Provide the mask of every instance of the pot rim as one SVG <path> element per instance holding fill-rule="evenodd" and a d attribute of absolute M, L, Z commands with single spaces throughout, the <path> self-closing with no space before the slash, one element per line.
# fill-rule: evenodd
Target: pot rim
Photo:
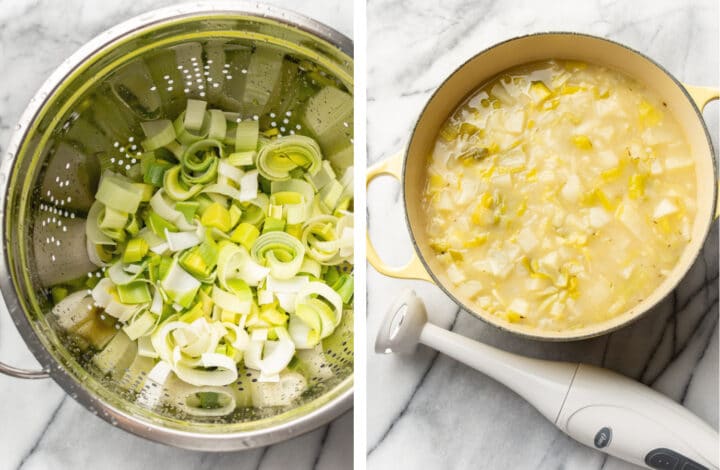
<path fill-rule="evenodd" d="M 715 157 L 714 149 L 708 129 L 701 111 L 681 82 L 661 64 L 644 54 L 622 43 L 604 37 L 571 31 L 542 31 L 516 36 L 494 44 L 480 51 L 461 63 L 439 84 L 425 103 L 419 114 L 403 152 L 401 179 L 405 212 L 404 216 L 415 254 L 434 284 L 461 308 L 475 317 L 500 330 L 526 339 L 551 342 L 565 342 L 585 340 L 605 335 L 627 326 L 644 316 L 674 291 L 690 269 L 692 264 L 688 266 L 683 275 L 679 277 L 677 283 L 655 302 L 624 321 L 599 330 L 577 335 L 570 334 L 550 336 L 544 335 L 540 329 L 535 333 L 512 329 L 502 323 L 494 321 L 489 315 L 483 315 L 477 310 L 470 308 L 461 301 L 440 281 L 427 262 L 420 249 L 409 216 L 407 195 L 405 188 L 408 160 L 408 151 L 415 137 L 419 124 L 429 105 L 438 93 L 454 75 L 479 56 L 508 43 L 527 38 L 547 36 L 576 36 L 606 42 L 623 48 L 658 68 L 677 86 L 691 106 L 704 132 L 715 175 L 718 175 L 718 163 Z M 697 259 L 710 230 L 711 224 L 707 228 L 692 258 Z M 712 194 L 713 202 L 710 218 L 716 209 L 718 188 L 716 183 Z"/>
<path fill-rule="evenodd" d="M 134 434 L 159 443 L 193 450 L 212 451 L 229 451 L 255 448 L 280 442 L 310 431 L 331 421 L 353 407 L 353 374 L 349 376 L 316 401 L 329 397 L 315 409 L 288 421 L 273 424 L 267 428 L 223 433 L 194 432 L 159 425 L 136 415 L 132 415 L 101 399 L 83 386 L 81 382 L 63 368 L 43 344 L 20 303 L 9 269 L 8 246 L 6 240 L 0 254 L 0 289 L 6 308 L 27 346 L 53 380 L 68 394 L 87 409 L 111 424 Z M 101 51 L 113 47 L 115 42 L 164 23 L 201 16 L 237 15 L 267 19 L 305 32 L 328 44 L 336 47 L 349 58 L 353 58 L 353 41 L 337 30 L 296 12 L 268 5 L 239 1 L 231 3 L 201 1 L 156 9 L 129 19 L 99 34 L 82 46 L 58 66 L 33 96 L 20 118 L 10 139 L 4 158 L 0 164 L 0 184 L 4 184 L 0 214 L 0 224 L 3 228 L 3 239 L 7 240 L 5 230 L 9 184 L 18 152 L 26 137 L 28 131 L 46 102 L 60 84 L 77 69 Z M 281 414 L 270 419 L 277 421 Z"/>

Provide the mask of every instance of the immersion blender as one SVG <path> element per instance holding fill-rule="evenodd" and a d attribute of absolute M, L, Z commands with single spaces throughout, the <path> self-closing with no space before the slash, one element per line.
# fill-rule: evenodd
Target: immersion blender
<path fill-rule="evenodd" d="M 411 289 L 402 294 L 387 313 L 376 339 L 375 350 L 379 353 L 413 353 L 419 343 L 429 346 L 493 378 L 519 394 L 562 431 L 581 443 L 634 464 L 653 469 L 682 470 L 718 469 L 720 439 L 716 431 L 678 403 L 642 384 L 609 370 L 584 364 L 534 359 L 510 353 L 469 339 L 428 322 L 425 306 Z"/>

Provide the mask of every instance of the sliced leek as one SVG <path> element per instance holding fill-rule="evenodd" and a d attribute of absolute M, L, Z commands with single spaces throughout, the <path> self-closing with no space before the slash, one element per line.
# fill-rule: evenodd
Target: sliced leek
<path fill-rule="evenodd" d="M 300 168 L 311 175 L 315 174 L 320 170 L 322 156 L 320 148 L 316 141 L 308 137 L 299 135 L 291 135 L 289 136 L 279 137 L 262 145 L 257 155 L 256 165 L 258 170 L 263 177 L 275 181 L 286 180 L 290 178 L 290 172 L 296 168 Z"/>
<path fill-rule="evenodd" d="M 258 120 L 240 120 L 238 115 L 208 108 L 204 101 L 188 100 L 185 110 L 173 121 L 161 120 L 143 123 L 145 153 L 135 171 L 122 174 L 104 171 L 84 227 L 89 259 L 103 269 L 87 279 L 91 290 L 73 293 L 67 286 L 56 286 L 50 291 L 56 304 L 83 306 L 82 322 L 95 308 L 122 332 L 122 348 L 149 362 L 149 373 L 164 382 L 170 372 L 187 384 L 214 390 L 237 381 L 239 370 L 247 370 L 262 382 L 280 383 L 297 373 L 288 369 L 297 350 L 314 348 L 338 326 L 344 308 L 352 302 L 352 276 L 340 273 L 335 265 L 352 261 L 352 214 L 348 210 L 352 196 L 351 170 L 346 170 L 340 180 L 314 139 L 299 135 L 280 136 L 278 130 L 261 129 Z M 188 408 L 213 399 L 211 395 L 189 395 Z M 140 399 L 153 404 L 160 398 L 143 388 Z M 116 355 L 110 351 L 99 359 L 105 368 Z"/>

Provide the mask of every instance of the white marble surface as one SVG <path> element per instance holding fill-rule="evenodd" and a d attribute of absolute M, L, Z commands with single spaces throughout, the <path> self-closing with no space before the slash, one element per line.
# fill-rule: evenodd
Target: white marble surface
<path fill-rule="evenodd" d="M 526 33 L 553 30 L 568 30 L 591 33 L 623 42 L 656 59 L 684 82 L 709 85 L 718 83 L 718 3 L 714 0 L 568 1 L 419 1 L 369 0 L 368 7 L 368 157 L 370 164 L 394 154 L 404 143 L 421 108 L 439 83 L 467 58 L 496 42 Z M 368 469 L 629 469 L 634 467 L 584 447 L 567 438 L 514 393 L 486 377 L 424 347 L 414 356 L 406 358 L 368 354 Z M 697 263 L 670 298 L 642 320 L 609 336 L 568 344 L 545 344 L 519 339 L 497 331 L 459 309 L 439 289 L 427 283 L 392 280 L 368 268 L 368 352 L 372 350 L 379 323 L 394 295 L 403 287 L 413 286 L 425 301 L 434 322 L 462 334 L 510 350 L 537 357 L 576 360 L 603 365 L 640 380 L 681 402 L 717 429 L 718 421 L 718 232 L 716 223 Z M 388 177 L 375 182 L 368 193 L 369 226 L 378 251 L 389 263 L 401 265 L 412 251 L 405 227 L 399 186 Z M 717 138 L 718 103 L 708 106 L 704 116 Z"/>
<path fill-rule="evenodd" d="M 331 470 L 352 468 L 353 425 L 352 412 L 347 413 L 329 425 L 296 439 L 266 448 L 243 452 L 219 454 L 184 451 L 149 442 L 119 430 L 92 415 L 70 398 L 51 380 L 25 381 L 0 376 L 0 469 L 74 469 L 83 468 L 112 469 L 160 468 L 187 469 L 320 469 Z M 86 41 L 116 23 L 152 9 L 176 3 L 169 0 L 106 0 L 102 1 L 84 0 L 0 0 L 0 89 L 0 155 L 4 152 L 15 123 L 37 88 L 57 65 Z M 273 0 L 266 2 L 305 13 L 352 37 L 352 4 L 347 2 L 304 0 Z M 35 361 L 25 347 L 4 307 L 0 305 L 0 360 L 25 367 L 36 367 Z"/>

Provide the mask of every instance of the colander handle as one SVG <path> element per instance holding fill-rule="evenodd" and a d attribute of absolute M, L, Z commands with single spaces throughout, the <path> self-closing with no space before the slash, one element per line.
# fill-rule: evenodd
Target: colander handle
<path fill-rule="evenodd" d="M 10 376 L 23 379 L 43 379 L 49 377 L 49 373 L 43 370 L 32 370 L 22 369 L 11 366 L 4 363 L 0 362 L 0 373 Z"/>
<path fill-rule="evenodd" d="M 409 279 L 415 279 L 433 282 L 416 253 L 413 253 L 411 259 L 405 266 L 399 267 L 391 267 L 384 263 L 377 253 L 371 241 L 369 231 L 366 233 L 366 241 L 367 258 L 370 264 L 380 273 L 390 277 Z M 402 183 L 402 172 L 403 152 L 399 153 L 371 166 L 368 170 L 366 176 L 366 187 L 369 186 L 370 182 L 377 177 L 384 174 L 392 176 Z"/>

